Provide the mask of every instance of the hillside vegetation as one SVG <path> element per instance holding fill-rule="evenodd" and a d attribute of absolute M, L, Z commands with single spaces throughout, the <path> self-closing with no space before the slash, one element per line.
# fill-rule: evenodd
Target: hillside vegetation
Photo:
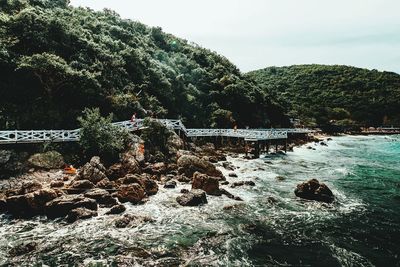
<path fill-rule="evenodd" d="M 0 129 L 72 128 L 77 126 L 77 119 L 85 108 L 99 107 L 103 115 L 114 113 L 114 120 L 128 120 L 135 111 L 139 117 L 150 116 L 161 118 L 181 118 L 187 126 L 195 127 L 210 126 L 220 127 L 247 126 L 253 127 L 286 124 L 286 120 L 280 107 L 250 79 L 242 75 L 236 66 L 222 56 L 164 32 L 159 28 L 151 28 L 139 22 L 122 19 L 115 12 L 108 10 L 97 12 L 88 9 L 70 7 L 67 0 L 0 0 Z"/>
<path fill-rule="evenodd" d="M 256 80 L 266 93 L 277 99 L 284 107 L 289 117 L 301 119 L 307 125 L 316 126 L 314 125 L 324 126 L 328 125 L 347 126 L 364 126 L 400 125 L 400 75 L 390 72 L 382 72 L 346 66 L 303 65 L 286 67 L 272 67 L 248 73 L 247 77 Z"/>

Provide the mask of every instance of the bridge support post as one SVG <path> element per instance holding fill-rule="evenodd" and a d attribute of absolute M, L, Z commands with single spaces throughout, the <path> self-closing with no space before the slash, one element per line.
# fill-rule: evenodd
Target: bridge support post
<path fill-rule="evenodd" d="M 255 158 L 259 158 L 260 156 L 260 145 L 259 141 L 256 141 L 255 143 L 255 147 L 254 156 Z"/>
<path fill-rule="evenodd" d="M 276 140 L 275 147 L 275 153 L 279 152 L 278 151 L 278 143 Z"/>
<path fill-rule="evenodd" d="M 285 139 L 285 143 L 284 147 L 285 155 L 287 152 L 287 139 Z"/>
<path fill-rule="evenodd" d="M 266 145 L 266 153 L 269 154 L 270 145 L 268 140 L 267 142 Z"/>

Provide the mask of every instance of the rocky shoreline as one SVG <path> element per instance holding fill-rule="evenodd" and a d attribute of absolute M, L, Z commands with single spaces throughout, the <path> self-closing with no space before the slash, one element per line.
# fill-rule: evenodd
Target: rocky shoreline
<path fill-rule="evenodd" d="M 202 205 L 207 205 L 209 196 L 220 198 L 228 198 L 239 204 L 221 205 L 221 209 L 227 210 L 234 209 L 236 205 L 243 203 L 242 197 L 231 192 L 230 188 L 245 187 L 253 187 L 257 184 L 251 180 L 240 180 L 237 175 L 238 167 L 231 164 L 226 157 L 243 157 L 243 149 L 239 146 L 228 146 L 217 149 L 210 143 L 199 145 L 192 144 L 185 151 L 182 142 L 175 142 L 168 161 L 157 161 L 154 157 L 149 159 L 136 147 L 122 154 L 120 161 L 110 166 L 105 166 L 100 157 L 95 157 L 78 169 L 77 174 L 65 174 L 61 168 L 48 168 L 61 165 L 62 157 L 55 152 L 45 155 L 34 155 L 35 161 L 30 160 L 30 171 L 10 180 L 1 180 L 2 188 L 0 192 L 0 212 L 14 219 L 28 220 L 36 216 L 42 216 L 48 220 L 70 224 L 98 216 L 116 216 L 113 220 L 114 227 L 119 228 L 133 227 L 145 223 L 151 222 L 155 219 L 149 216 L 126 213 L 127 205 L 140 205 L 150 200 L 152 196 L 179 188 L 175 200 L 177 205 L 190 207 Z M 314 179 L 298 185 L 294 192 L 297 197 L 307 200 L 330 203 L 334 201 L 334 197 L 331 191 L 323 184 Z M 36 249 L 33 242 L 12 249 L 12 254 L 21 255 Z M 306 144 L 307 140 L 299 140 L 292 143 L 292 147 Z M 311 139 L 315 143 L 321 144 L 322 140 Z M 225 175 L 221 172 L 221 168 L 225 169 Z M 274 202 L 274 198 L 267 201 Z"/>

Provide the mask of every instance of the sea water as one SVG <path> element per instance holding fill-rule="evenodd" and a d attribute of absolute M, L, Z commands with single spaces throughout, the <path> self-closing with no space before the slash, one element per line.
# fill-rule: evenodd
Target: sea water
<path fill-rule="evenodd" d="M 237 178 L 227 176 L 231 172 L 219 166 L 231 184 L 236 181 L 255 181 L 256 187 L 246 186 L 232 188 L 228 185 L 223 187 L 233 194 L 241 197 L 244 201 L 236 201 L 224 197 L 208 196 L 208 204 L 200 207 L 181 207 L 175 200 L 182 188 L 191 189 L 189 184 L 179 184 L 176 189 L 165 189 L 160 186 L 160 191 L 143 205 L 126 205 L 128 214 L 151 217 L 154 221 L 141 223 L 122 229 L 115 228 L 114 222 L 120 215 L 103 215 L 107 210 L 100 209 L 98 217 L 70 224 L 59 221 L 50 222 L 41 217 L 30 220 L 16 220 L 3 215 L 0 219 L 0 265 L 31 266 L 44 264 L 50 266 L 256 266 L 400 266 L 400 136 L 347 136 L 334 138 L 325 145 L 312 144 L 310 149 L 306 146 L 298 148 L 286 155 L 268 156 L 255 160 L 246 160 L 240 157 L 227 157 L 236 168 Z M 328 204 L 298 199 L 294 194 L 295 185 L 313 177 L 327 184 L 336 197 L 334 203 Z M 29 253 L 17 256 L 9 254 L 13 247 L 31 241 L 37 242 L 36 248 Z"/>

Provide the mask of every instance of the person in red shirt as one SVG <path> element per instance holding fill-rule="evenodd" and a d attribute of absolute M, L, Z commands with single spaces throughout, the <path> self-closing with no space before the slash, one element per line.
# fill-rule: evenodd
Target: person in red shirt
<path fill-rule="evenodd" d="M 134 123 L 136 119 L 136 113 L 134 113 L 131 118 L 131 122 Z"/>

